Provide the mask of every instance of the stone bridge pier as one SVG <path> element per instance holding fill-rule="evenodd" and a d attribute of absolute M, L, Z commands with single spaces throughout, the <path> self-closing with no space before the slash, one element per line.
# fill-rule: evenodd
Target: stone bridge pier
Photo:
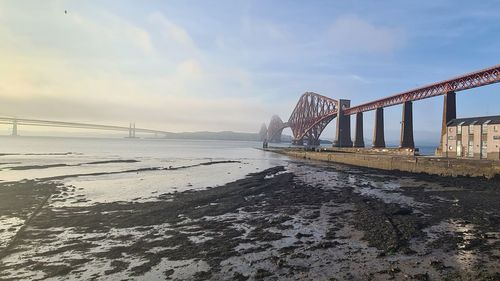
<path fill-rule="evenodd" d="M 406 101 L 403 105 L 402 118 L 401 125 L 401 129 L 400 148 L 413 148 L 415 147 L 413 134 L 413 124 L 412 101 Z"/>
<path fill-rule="evenodd" d="M 384 124 L 384 112 L 383 107 L 380 107 L 376 109 L 375 116 L 375 121 L 373 138 L 373 142 L 372 147 L 375 148 L 385 148 Z"/>
<path fill-rule="evenodd" d="M 12 136 L 18 136 L 18 125 L 17 120 L 14 120 L 13 123 L 12 132 Z"/>
<path fill-rule="evenodd" d="M 340 99 L 339 102 L 339 106 L 337 118 L 336 131 L 336 137 L 333 143 L 333 146 L 340 147 L 352 147 L 353 145 L 351 138 L 351 128 L 350 115 L 344 114 L 343 110 L 350 107 L 350 100 Z"/>
<path fill-rule="evenodd" d="M 135 138 L 136 136 L 136 134 L 135 123 L 130 123 L 129 128 L 129 136 L 127 137 L 131 138 Z"/>
<path fill-rule="evenodd" d="M 365 147 L 363 131 L 363 112 L 360 112 L 356 113 L 356 121 L 355 136 L 355 140 L 353 146 L 356 147 Z"/>
<path fill-rule="evenodd" d="M 438 155 L 443 155 L 443 148 L 446 144 L 446 140 L 444 138 L 446 137 L 447 131 L 447 123 L 452 120 L 456 118 L 456 93 L 454 92 L 449 92 L 444 95 L 443 111 L 442 124 L 440 142 L 439 146 L 436 151 L 437 156 Z"/>

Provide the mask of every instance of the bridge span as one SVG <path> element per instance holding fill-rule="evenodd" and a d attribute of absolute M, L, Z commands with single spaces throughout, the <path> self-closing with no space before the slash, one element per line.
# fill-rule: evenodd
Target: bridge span
<path fill-rule="evenodd" d="M 95 124 L 84 123 L 70 122 L 54 121 L 46 120 L 32 119 L 9 117 L 0 117 L 0 124 L 12 125 L 12 136 L 18 136 L 18 126 L 22 125 L 27 126 L 36 126 L 49 127 L 68 128 L 91 129 L 99 130 L 116 131 L 128 131 L 128 138 L 135 138 L 137 133 L 149 133 L 157 135 L 161 135 L 168 134 L 169 132 L 158 130 L 149 129 L 141 128 L 136 128 L 135 123 L 130 123 L 128 127 L 122 126 L 118 126 Z"/>
<path fill-rule="evenodd" d="M 441 137 L 446 134 L 446 124 L 451 120 L 456 118 L 456 92 L 462 91 L 500 82 L 500 64 L 491 67 L 400 93 L 356 106 L 350 106 L 350 100 L 344 99 L 334 99 L 314 93 L 306 92 L 301 96 L 287 122 L 284 122 L 282 126 L 272 130 L 268 126 L 268 140 L 277 140 L 276 135 L 281 133 L 284 128 L 290 127 L 292 131 L 294 144 L 306 144 L 314 146 L 319 145 L 319 137 L 327 125 L 336 117 L 336 133 L 333 146 L 342 147 L 364 147 L 363 124 L 363 112 L 375 110 L 375 122 L 373 140 L 373 148 L 385 148 L 384 125 L 384 107 L 403 104 L 402 114 L 400 148 L 414 148 L 413 125 L 413 102 L 420 100 L 443 95 L 444 101 Z M 350 116 L 356 114 L 354 143 L 351 138 L 351 125 Z"/>

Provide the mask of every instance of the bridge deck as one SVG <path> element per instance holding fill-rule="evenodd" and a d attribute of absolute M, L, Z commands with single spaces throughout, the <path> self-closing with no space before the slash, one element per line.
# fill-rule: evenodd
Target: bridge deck
<path fill-rule="evenodd" d="M 415 101 L 445 94 L 449 92 L 456 92 L 500 82 L 500 64 L 492 67 L 470 73 L 450 79 L 421 87 L 384 98 L 373 101 L 349 108 L 343 111 L 344 114 L 351 115 L 356 113 L 374 110 L 378 108 L 387 107 L 400 104 L 409 101 Z"/>
<path fill-rule="evenodd" d="M 82 123 L 72 122 L 54 121 L 46 120 L 30 119 L 22 118 L 4 117 L 0 117 L 0 124 L 11 124 L 15 123 L 18 125 L 39 126 L 52 127 L 69 128 L 92 129 L 102 130 L 119 131 L 128 131 L 132 129 L 136 132 L 166 134 L 170 132 L 157 130 L 141 128 L 133 128 L 122 126 L 103 125 L 97 124 Z"/>

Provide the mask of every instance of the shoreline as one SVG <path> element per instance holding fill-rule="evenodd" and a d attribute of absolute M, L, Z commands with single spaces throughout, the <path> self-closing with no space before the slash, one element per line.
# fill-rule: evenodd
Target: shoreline
<path fill-rule="evenodd" d="M 76 190 L 50 181 L 24 181 L 16 183 L 0 183 L 0 206 L 10 206 L 0 211 L 0 215 L 23 216 L 27 219 L 33 207 L 38 207 L 36 216 L 26 221 L 8 247 L 1 249 L 0 277 L 8 280 L 53 278 L 63 279 L 69 276 L 73 279 L 122 279 L 239 280 L 446 280 L 496 280 L 500 275 L 496 267 L 500 258 L 500 219 L 498 205 L 500 190 L 487 182 L 464 178 L 443 178 L 419 175 L 399 175 L 362 168 L 331 166 L 291 160 L 287 166 L 280 166 L 249 174 L 244 178 L 223 185 L 201 190 L 159 194 L 158 200 L 149 202 L 126 201 L 79 206 L 53 207 L 55 202 L 72 198 Z M 46 196 L 51 197 L 47 202 L 41 200 Z"/>
<path fill-rule="evenodd" d="M 281 154 L 297 158 L 315 160 L 333 163 L 345 164 L 357 167 L 362 167 L 388 171 L 396 171 L 407 172 L 415 174 L 423 173 L 432 175 L 458 177 L 456 176 L 471 177 L 480 177 L 492 179 L 500 176 L 500 161 L 486 160 L 458 159 L 433 156 L 392 155 L 388 154 L 362 153 L 356 153 L 337 151 L 308 151 L 299 149 L 271 147 L 264 150 Z"/>

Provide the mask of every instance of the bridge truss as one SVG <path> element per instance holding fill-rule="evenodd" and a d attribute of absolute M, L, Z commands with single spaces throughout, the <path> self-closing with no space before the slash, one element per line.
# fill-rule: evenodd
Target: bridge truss
<path fill-rule="evenodd" d="M 338 110 L 338 101 L 312 92 L 305 92 L 300 98 L 287 123 L 291 129 L 296 143 L 302 143 L 306 139 L 309 144 L 319 144 L 319 137 L 329 122 L 330 122 L 337 116 Z"/>
<path fill-rule="evenodd" d="M 452 92 L 456 92 L 478 87 L 500 82 L 500 65 L 496 65 L 496 66 L 470 73 L 447 80 L 424 86 L 419 88 L 404 92 L 381 99 L 366 103 L 357 106 L 351 107 L 343 111 L 344 114 L 349 115 L 395 105 L 402 104 L 408 101 L 415 101 L 432 97 Z"/>
<path fill-rule="evenodd" d="M 500 82 L 500 64 L 492 67 L 473 72 L 443 81 L 431 84 L 384 98 L 369 102 L 356 106 L 339 109 L 339 101 L 334 99 L 310 92 L 307 92 L 302 95 L 296 105 L 288 121 L 282 125 L 291 127 L 295 144 L 302 144 L 306 139 L 309 145 L 315 145 L 319 144 L 319 137 L 329 122 L 340 115 L 345 116 L 356 114 L 362 119 L 362 112 L 374 110 L 382 110 L 383 108 L 400 104 L 409 104 L 410 102 L 447 94 Z M 358 124 L 362 127 L 362 120 Z M 282 128 L 280 127 L 278 131 L 281 132 Z M 362 129 L 356 130 L 362 132 Z"/>

